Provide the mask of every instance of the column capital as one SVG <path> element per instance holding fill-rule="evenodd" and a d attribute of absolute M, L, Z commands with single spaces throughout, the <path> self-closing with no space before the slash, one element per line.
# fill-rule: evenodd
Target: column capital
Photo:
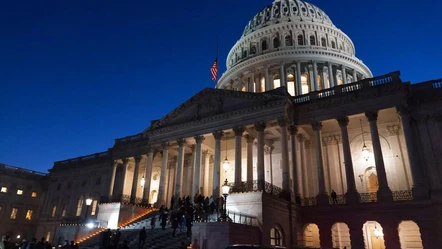
<path fill-rule="evenodd" d="M 242 136 L 242 135 L 244 131 L 244 127 L 242 126 L 237 126 L 239 127 L 234 127 L 233 130 L 235 134 L 235 136 Z"/>
<path fill-rule="evenodd" d="M 129 157 L 127 158 L 123 158 L 122 161 L 124 165 L 127 165 L 129 162 L 131 158 Z"/>
<path fill-rule="evenodd" d="M 191 149 L 192 153 L 195 151 L 196 145 L 194 144 L 190 144 L 188 147 Z"/>
<path fill-rule="evenodd" d="M 249 134 L 245 134 L 247 135 L 244 135 L 244 139 L 245 138 L 247 143 L 253 143 L 253 142 L 255 138 Z"/>
<path fill-rule="evenodd" d="M 366 112 L 365 115 L 370 122 L 373 121 L 377 121 L 378 115 L 378 111 L 368 111 L 370 112 Z"/>
<path fill-rule="evenodd" d="M 349 123 L 349 119 L 348 116 L 342 116 L 344 117 L 340 117 L 335 120 L 337 120 L 339 125 L 341 128 L 346 127 L 347 127 Z"/>
<path fill-rule="evenodd" d="M 113 166 L 119 166 L 117 165 L 122 163 L 122 160 L 121 159 L 117 159 L 113 161 Z"/>
<path fill-rule="evenodd" d="M 289 133 L 291 136 L 295 136 L 298 132 L 298 130 L 296 126 L 292 125 L 287 128 Z"/>
<path fill-rule="evenodd" d="M 410 111 L 409 111 L 408 107 L 404 106 L 397 106 L 396 109 L 398 115 L 402 117 L 403 116 L 408 116 L 410 115 Z"/>
<path fill-rule="evenodd" d="M 205 139 L 203 135 L 197 135 L 199 136 L 195 136 L 194 138 L 197 144 L 201 144 Z"/>
<path fill-rule="evenodd" d="M 161 146 L 163 150 L 167 150 L 170 146 L 170 143 L 168 142 L 164 142 Z"/>
<path fill-rule="evenodd" d="M 138 155 L 134 157 L 135 161 L 135 163 L 139 163 L 143 158 L 143 156 L 142 155 Z"/>
<path fill-rule="evenodd" d="M 257 132 L 263 132 L 265 130 L 266 126 L 267 125 L 263 122 L 257 122 L 259 123 L 255 123 L 254 125 Z"/>
<path fill-rule="evenodd" d="M 205 157 L 206 156 L 210 155 L 210 151 L 208 150 L 203 150 L 202 153 Z"/>
<path fill-rule="evenodd" d="M 298 140 L 298 141 L 302 143 L 303 141 L 304 143 L 305 138 L 303 134 L 297 134 L 296 137 Z"/>
<path fill-rule="evenodd" d="M 274 146 L 270 146 L 266 145 L 264 147 L 264 151 L 266 155 L 268 155 L 272 153 L 274 149 Z"/>
<path fill-rule="evenodd" d="M 221 140 L 222 137 L 224 133 L 222 132 L 224 131 L 216 131 L 211 134 L 214 136 L 215 140 Z"/>
<path fill-rule="evenodd" d="M 186 139 L 182 138 L 178 139 L 177 138 L 177 142 L 179 147 L 183 147 L 186 143 Z"/>
<path fill-rule="evenodd" d="M 400 126 L 396 125 L 389 125 L 391 126 L 387 126 L 387 131 L 388 131 L 390 135 L 394 136 L 399 134 Z"/>
<path fill-rule="evenodd" d="M 323 127 L 322 122 L 318 121 L 313 121 L 311 125 L 312 125 L 312 129 L 315 131 L 320 131 L 322 128 Z"/>
<path fill-rule="evenodd" d="M 155 151 L 155 146 L 153 145 L 148 145 L 146 149 L 146 152 L 149 153 L 154 153 Z"/>
<path fill-rule="evenodd" d="M 286 127 L 287 123 L 287 118 L 285 117 L 279 117 L 277 120 L 279 126 L 282 127 Z"/>
<path fill-rule="evenodd" d="M 284 65 L 285 67 L 285 62 L 282 61 L 278 64 L 283 67 Z"/>

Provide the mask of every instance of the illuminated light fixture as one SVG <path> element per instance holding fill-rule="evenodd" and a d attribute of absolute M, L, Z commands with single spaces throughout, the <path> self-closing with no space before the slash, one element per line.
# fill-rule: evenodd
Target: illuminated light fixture
<path fill-rule="evenodd" d="M 15 238 L 20 239 L 21 235 L 17 235 L 17 237 Z"/>
<path fill-rule="evenodd" d="M 89 198 L 86 199 L 86 205 L 89 206 L 91 205 L 93 200 L 89 197 Z"/>
<path fill-rule="evenodd" d="M 369 160 L 369 150 L 365 143 L 364 130 L 363 132 L 362 120 L 360 120 L 361 130 L 363 142 L 362 153 L 363 158 L 367 161 Z"/>
<path fill-rule="evenodd" d="M 223 163 L 223 168 L 226 173 L 229 168 L 230 164 L 227 157 L 227 137 L 226 139 L 226 143 L 225 141 L 226 145 L 226 153 L 225 151 L 226 156 L 225 161 Z"/>
<path fill-rule="evenodd" d="M 144 174 L 140 182 L 141 186 L 144 187 L 145 185 L 145 179 Z"/>
<path fill-rule="evenodd" d="M 381 230 L 377 228 L 377 227 L 376 225 L 373 231 L 373 233 L 377 240 L 379 237 L 383 237 L 383 234 Z"/>

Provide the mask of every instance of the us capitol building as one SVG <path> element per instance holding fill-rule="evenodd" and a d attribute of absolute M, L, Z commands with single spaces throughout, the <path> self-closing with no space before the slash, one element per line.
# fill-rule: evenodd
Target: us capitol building
<path fill-rule="evenodd" d="M 220 196 L 225 178 L 232 187 L 227 200 L 227 210 L 254 216 L 258 222 L 230 232 L 250 238 L 249 243 L 282 245 L 288 248 L 311 247 L 383 249 L 442 248 L 442 162 L 440 158 L 442 151 L 442 79 L 414 84 L 401 80 L 399 71 L 373 77 L 371 71 L 355 54 L 355 46 L 350 38 L 334 25 L 326 13 L 312 4 L 296 0 L 276 0 L 255 15 L 247 24 L 241 36 L 227 55 L 227 71 L 223 73 L 215 88 L 204 89 L 160 119 L 152 121 L 149 127 L 137 134 L 117 139 L 112 147 L 102 152 L 57 162 L 50 171 L 47 190 L 35 231 L 37 238 L 46 237 L 55 243 L 59 242 L 65 222 L 80 217 L 95 219 L 103 227 L 116 228 L 148 204 L 155 206 L 168 205 L 172 196 Z M 208 248 L 218 248 L 222 243 L 208 223 L 194 224 L 193 237 L 199 240 L 207 239 Z M 87 198 L 92 199 L 89 207 L 84 204 Z"/>

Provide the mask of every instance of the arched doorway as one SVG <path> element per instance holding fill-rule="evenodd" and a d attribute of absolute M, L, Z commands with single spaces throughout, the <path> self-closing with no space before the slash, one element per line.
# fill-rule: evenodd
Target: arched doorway
<path fill-rule="evenodd" d="M 305 247 L 320 248 L 320 244 L 319 227 L 315 224 L 312 223 L 305 225 L 303 237 L 304 241 L 304 245 Z"/>
<path fill-rule="evenodd" d="M 295 79 L 293 74 L 288 74 L 287 77 L 287 90 L 291 96 L 295 96 L 296 95 L 295 90 Z"/>
<path fill-rule="evenodd" d="M 398 231 L 400 239 L 401 249 L 423 249 L 423 247 L 421 237 L 420 230 L 417 224 L 413 221 L 403 221 L 399 224 L 398 229 Z"/>
<path fill-rule="evenodd" d="M 368 221 L 363 225 L 363 229 L 364 239 L 365 249 L 386 249 L 385 247 L 384 236 L 382 227 L 378 222 L 374 221 Z"/>
<path fill-rule="evenodd" d="M 350 249 L 351 247 L 351 243 L 349 230 L 348 226 L 344 223 L 335 223 L 332 227 L 332 238 L 333 248 L 337 248 L 341 249 L 345 247 L 347 248 L 345 249 Z"/>
<path fill-rule="evenodd" d="M 158 194 L 156 190 L 152 190 L 150 193 L 150 202 L 148 203 L 152 204 L 157 202 Z"/>
<path fill-rule="evenodd" d="M 365 176 L 366 188 L 367 192 L 372 193 L 377 192 L 379 188 L 379 184 L 377 175 L 376 168 L 373 166 L 366 168 L 364 175 Z"/>
<path fill-rule="evenodd" d="M 273 82 L 272 89 L 276 89 L 280 87 L 281 87 L 281 80 L 279 74 L 275 74 L 273 77 Z"/>
<path fill-rule="evenodd" d="M 280 229 L 276 227 L 273 227 L 270 231 L 270 245 L 275 246 L 284 246 L 283 239 L 282 233 Z"/>

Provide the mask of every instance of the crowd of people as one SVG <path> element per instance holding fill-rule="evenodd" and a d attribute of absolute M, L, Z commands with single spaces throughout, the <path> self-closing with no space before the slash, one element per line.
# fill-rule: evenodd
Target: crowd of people
<path fill-rule="evenodd" d="M 19 237 L 15 242 L 8 236 L 3 236 L 1 241 L 0 244 L 0 249 L 52 249 L 52 245 L 47 241 L 43 238 L 39 241 L 38 242 L 36 238 L 32 238 L 29 242 L 25 239 L 19 240 Z M 78 247 L 76 248 L 68 248 L 71 249 L 78 249 Z"/>

